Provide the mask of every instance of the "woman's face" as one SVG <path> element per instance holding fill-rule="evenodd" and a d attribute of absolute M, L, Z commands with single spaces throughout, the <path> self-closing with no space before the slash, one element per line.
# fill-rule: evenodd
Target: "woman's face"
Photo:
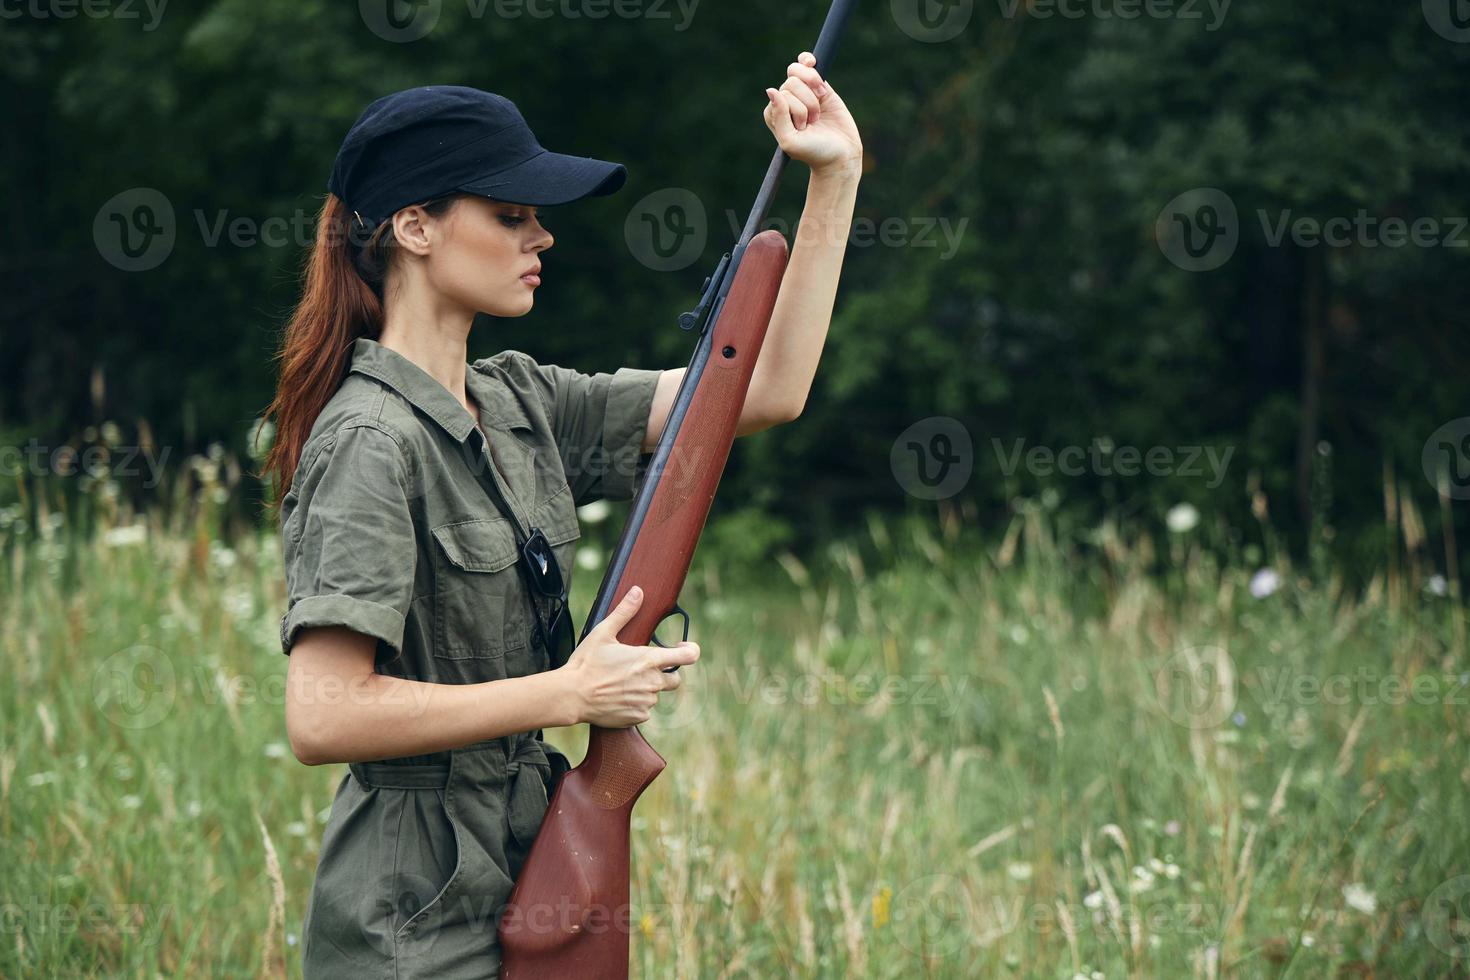
<path fill-rule="evenodd" d="M 536 207 L 496 201 L 473 195 L 460 197 L 446 213 L 430 218 L 431 247 L 426 257 L 426 272 L 431 286 L 454 304 L 497 317 L 519 317 L 531 311 L 539 279 L 526 277 L 541 270 L 540 253 L 551 246 L 555 238 L 539 223 Z"/>

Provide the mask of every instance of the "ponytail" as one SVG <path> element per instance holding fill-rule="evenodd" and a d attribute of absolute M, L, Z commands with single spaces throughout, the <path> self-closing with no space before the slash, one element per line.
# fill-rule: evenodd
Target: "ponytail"
<path fill-rule="evenodd" d="M 328 193 L 319 215 L 316 238 L 305 263 L 303 294 L 291 317 L 274 358 L 280 367 L 276 393 L 255 435 L 274 419 L 275 435 L 259 477 L 270 484 L 269 506 L 277 510 L 292 482 L 300 456 L 315 420 L 345 378 L 354 342 L 361 337 L 378 338 L 384 323 L 383 288 L 395 241 L 390 217 L 365 237 L 351 210 L 334 194 Z M 445 212 L 458 194 L 427 201 L 422 205 L 431 215 Z"/>

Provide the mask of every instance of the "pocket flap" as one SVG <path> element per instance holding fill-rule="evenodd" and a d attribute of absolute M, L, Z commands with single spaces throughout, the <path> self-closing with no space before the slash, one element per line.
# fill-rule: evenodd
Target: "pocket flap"
<path fill-rule="evenodd" d="M 565 485 L 536 507 L 536 518 L 549 543 L 553 545 L 559 545 L 580 538 L 580 524 L 574 508 L 571 503 L 571 488 Z"/>
<path fill-rule="evenodd" d="M 496 572 L 512 565 L 519 559 L 514 532 L 508 520 L 498 518 L 463 521 L 439 526 L 432 529 L 432 534 L 448 558 L 456 567 L 468 571 Z"/>

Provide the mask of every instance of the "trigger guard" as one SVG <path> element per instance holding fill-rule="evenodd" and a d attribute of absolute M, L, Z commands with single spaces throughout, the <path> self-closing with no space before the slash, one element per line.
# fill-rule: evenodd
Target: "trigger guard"
<path fill-rule="evenodd" d="M 683 620 L 683 635 L 680 642 L 688 641 L 690 620 L 688 613 L 676 601 L 672 609 L 659 620 L 660 624 L 676 612 Z M 672 648 L 659 640 L 655 632 L 650 638 L 650 644 L 667 649 Z M 679 670 L 679 664 L 665 668 L 661 668 L 662 672 L 669 673 Z"/>

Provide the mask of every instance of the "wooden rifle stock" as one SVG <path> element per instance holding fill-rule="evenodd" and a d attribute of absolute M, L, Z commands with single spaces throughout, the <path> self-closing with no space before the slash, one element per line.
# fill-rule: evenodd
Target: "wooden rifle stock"
<path fill-rule="evenodd" d="M 586 759 L 561 778 L 500 922 L 503 978 L 626 978 L 629 972 L 629 827 L 633 804 L 666 764 L 635 728 L 609 729 L 591 726 Z M 766 230 L 750 240 L 715 323 L 706 359 L 662 467 L 655 456 L 618 550 L 626 559 L 611 566 L 588 622 L 588 631 L 636 584 L 645 591 L 641 607 L 616 637 L 629 645 L 648 645 L 659 623 L 674 610 L 726 462 L 788 258 L 788 245 L 781 233 Z"/>

